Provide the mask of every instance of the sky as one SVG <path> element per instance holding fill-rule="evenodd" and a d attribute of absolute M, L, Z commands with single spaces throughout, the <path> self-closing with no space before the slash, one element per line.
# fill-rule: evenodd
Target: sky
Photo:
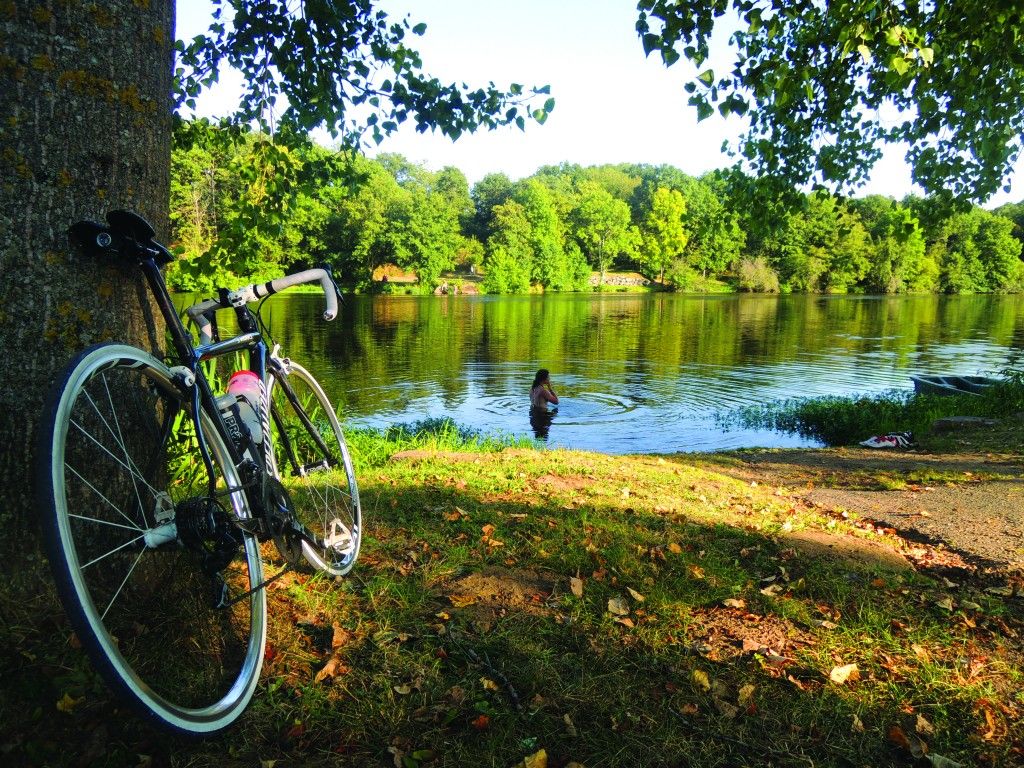
<path fill-rule="evenodd" d="M 381 0 L 380 7 L 397 19 L 409 14 L 413 23 L 426 22 L 428 31 L 410 44 L 421 53 L 425 71 L 445 82 L 465 82 L 475 88 L 492 81 L 501 88 L 515 81 L 527 86 L 549 85 L 557 104 L 544 126 L 528 121 L 525 133 L 513 127 L 462 136 L 456 143 L 439 134 L 418 134 L 409 123 L 369 153 L 396 152 L 435 171 L 451 164 L 465 173 L 471 185 L 490 172 L 503 172 L 514 179 L 529 176 L 542 166 L 565 162 L 586 165 L 625 163 L 670 164 L 693 176 L 731 165 L 734 160 L 722 151 L 723 141 L 734 142 L 746 126 L 742 118 L 714 116 L 698 124 L 695 110 L 687 105 L 683 85 L 697 73 L 685 59 L 667 69 L 656 54 L 647 60 L 635 31 L 635 0 L 518 0 L 514 4 L 497 0 Z M 877 193 L 897 198 L 921 190 L 914 187 L 900 148 L 890 146 L 857 196 Z M 187 39 L 206 30 L 210 20 L 210 0 L 178 0 L 177 37 Z M 227 75 L 216 88 L 200 97 L 197 112 L 206 116 L 220 116 L 238 100 L 239 77 Z M 1017 172 L 1011 193 L 998 193 L 985 207 L 1024 199 L 1024 172 Z M 732 64 L 724 34 L 712 50 L 711 67 L 722 70 Z M 325 133 L 317 139 L 330 144 Z"/>

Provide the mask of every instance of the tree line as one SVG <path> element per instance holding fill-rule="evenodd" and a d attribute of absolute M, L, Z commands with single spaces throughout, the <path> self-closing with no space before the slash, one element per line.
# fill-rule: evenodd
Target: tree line
<path fill-rule="evenodd" d="M 995 211 L 935 198 L 841 198 L 822 191 L 803 193 L 726 169 L 694 178 L 673 167 L 630 164 L 544 166 L 530 177 L 515 181 L 500 172 L 487 175 L 471 187 L 459 168 L 430 170 L 399 155 L 385 153 L 373 159 L 348 151 L 333 151 L 306 141 L 275 142 L 262 133 L 217 127 L 203 120 L 180 123 L 175 132 L 170 209 L 177 260 L 168 270 L 168 283 L 179 290 L 205 290 L 232 277 L 268 279 L 304 265 L 331 264 L 339 281 L 363 291 L 372 287 L 374 270 L 389 264 L 415 274 L 421 291 L 432 291 L 448 272 L 477 273 L 487 293 L 585 290 L 612 270 L 638 271 L 654 284 L 679 291 L 842 292 L 887 293 L 922 292 L 966 293 L 1019 291 L 1024 285 L 1024 203 L 1007 205 Z"/>

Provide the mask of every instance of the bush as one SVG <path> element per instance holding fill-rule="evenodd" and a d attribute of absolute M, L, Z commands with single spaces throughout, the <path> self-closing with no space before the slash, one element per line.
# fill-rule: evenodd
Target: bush
<path fill-rule="evenodd" d="M 780 289 L 780 282 L 777 274 L 769 265 L 765 257 L 758 257 L 754 259 L 745 258 L 740 261 L 738 269 L 738 284 L 741 291 L 769 293 L 778 293 Z"/>

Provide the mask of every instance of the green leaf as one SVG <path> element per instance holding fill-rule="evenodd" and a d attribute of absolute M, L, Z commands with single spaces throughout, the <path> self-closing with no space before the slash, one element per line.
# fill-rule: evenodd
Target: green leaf
<path fill-rule="evenodd" d="M 892 46 L 900 46 L 902 42 L 903 27 L 897 26 L 886 31 L 886 42 Z"/>
<path fill-rule="evenodd" d="M 710 87 L 714 81 L 714 74 L 713 70 L 709 68 L 697 76 L 697 79 L 705 85 L 705 86 Z"/>
<path fill-rule="evenodd" d="M 427 28 L 427 24 L 422 22 L 415 25 L 412 30 L 413 34 L 419 36 L 423 35 Z"/>
<path fill-rule="evenodd" d="M 919 53 L 921 58 L 925 65 L 929 66 L 933 63 L 934 57 L 934 52 L 933 48 L 929 47 L 925 47 L 920 49 Z"/>
<path fill-rule="evenodd" d="M 705 102 L 697 103 L 698 122 L 700 122 L 711 116 L 714 110 L 710 105 Z"/>
<path fill-rule="evenodd" d="M 863 43 L 857 46 L 857 51 L 861 54 L 862 58 L 865 63 L 870 63 L 872 59 L 871 51 L 868 46 Z"/>
<path fill-rule="evenodd" d="M 545 112 L 550 112 L 554 110 L 555 104 L 555 98 L 550 98 L 545 101 L 543 108 Z"/>
<path fill-rule="evenodd" d="M 895 55 L 890 59 L 889 68 L 895 71 L 898 75 L 903 76 L 909 68 L 909 64 L 905 58 L 901 55 Z"/>

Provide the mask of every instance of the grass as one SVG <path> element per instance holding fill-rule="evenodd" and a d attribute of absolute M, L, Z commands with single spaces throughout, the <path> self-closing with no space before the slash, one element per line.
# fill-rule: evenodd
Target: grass
<path fill-rule="evenodd" d="M 731 425 L 772 429 L 819 440 L 830 446 L 854 444 L 873 435 L 908 431 L 919 437 L 927 435 L 936 419 L 953 416 L 968 416 L 1002 418 L 1024 411 L 1024 380 L 1019 373 L 1007 370 L 1005 379 L 989 388 L 980 396 L 967 394 L 943 396 L 895 390 L 871 396 L 798 398 L 761 404 L 720 415 L 719 422 L 727 428 Z"/>
<path fill-rule="evenodd" d="M 352 576 L 339 582 L 304 573 L 287 575 L 270 590 L 270 639 L 260 687 L 249 711 L 228 734 L 201 743 L 154 734 L 117 706 L 68 640 L 66 625 L 41 572 L 19 571 L 1 595 L 0 643 L 13 650 L 0 664 L 7 694 L 0 699 L 0 749 L 17 764 L 174 765 L 378 766 L 511 766 L 543 748 L 552 766 L 759 766 L 911 764 L 903 739 L 924 739 L 931 752 L 966 764 L 1019 765 L 1024 734 L 1020 637 L 1024 620 L 1019 601 L 996 597 L 958 576 L 955 589 L 935 575 L 890 569 L 883 557 L 859 564 L 807 555 L 792 534 L 804 530 L 862 543 L 871 553 L 900 543 L 804 505 L 784 487 L 741 481 L 692 457 L 615 457 L 568 451 L 543 451 L 463 433 L 450 422 L 353 435 L 367 528 L 363 553 Z M 856 663 L 860 679 L 830 682 L 833 669 Z M 65 694 L 78 703 L 62 712 L 56 705 Z"/>

